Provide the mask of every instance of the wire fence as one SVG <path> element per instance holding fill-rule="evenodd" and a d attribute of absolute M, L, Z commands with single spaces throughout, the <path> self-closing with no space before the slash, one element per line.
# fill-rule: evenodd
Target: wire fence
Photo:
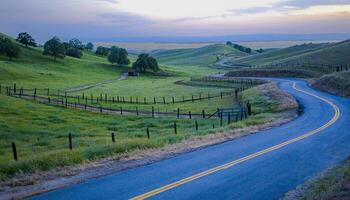
<path fill-rule="evenodd" d="M 16 83 L 13 87 L 7 86 L 5 88 L 7 95 L 14 97 L 32 100 L 49 105 L 62 106 L 60 107 L 71 108 L 94 112 L 116 114 L 123 115 L 127 115 L 148 116 L 153 118 L 158 117 L 167 117 L 186 118 L 190 119 L 195 118 L 203 118 L 203 119 L 215 117 L 220 118 L 219 109 L 213 113 L 208 113 L 203 108 L 202 112 L 198 113 L 190 111 L 184 112 L 181 108 L 177 108 L 175 112 L 165 111 L 161 111 L 153 106 L 148 110 L 145 110 L 145 108 L 140 109 L 136 105 L 133 110 L 128 107 L 119 106 L 119 108 L 112 108 L 112 106 L 92 105 L 94 103 L 106 102 L 107 103 L 118 103 L 118 100 L 119 99 L 115 100 L 107 97 L 107 95 L 101 100 L 101 96 L 96 99 L 96 102 L 94 98 L 89 99 L 85 96 L 80 97 L 78 96 L 70 96 L 50 95 L 48 91 L 48 96 L 42 96 L 37 93 L 38 89 L 25 89 L 21 88 L 17 89 Z M 234 92 L 225 92 L 227 93 L 222 92 L 218 95 L 214 95 L 207 97 L 203 97 L 188 99 L 180 102 L 189 102 L 200 101 L 205 99 L 216 98 L 224 98 L 224 96 L 229 96 L 233 97 L 238 98 L 238 89 Z M 247 111 L 248 104 L 244 105 L 241 103 L 237 106 L 232 108 L 231 116 L 243 116 Z M 126 103 L 124 100 L 119 100 L 122 103 Z M 164 101 L 164 105 L 170 103 Z M 32 94 L 28 94 L 29 91 Z"/>

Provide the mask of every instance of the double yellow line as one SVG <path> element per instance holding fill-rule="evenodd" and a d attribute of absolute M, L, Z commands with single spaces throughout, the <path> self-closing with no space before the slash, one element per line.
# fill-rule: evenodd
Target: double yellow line
<path fill-rule="evenodd" d="M 331 120 L 327 122 L 327 123 L 316 129 L 308 132 L 298 137 L 268 148 L 260 151 L 241 158 L 227 163 L 205 171 L 199 173 L 191 176 L 169 184 L 159 188 L 130 199 L 132 200 L 140 200 L 149 198 L 158 194 L 174 188 L 192 181 L 200 178 L 214 173 L 234 166 L 238 164 L 268 153 L 274 151 L 291 144 L 309 137 L 325 129 L 335 123 L 338 119 L 340 115 L 340 111 L 338 107 L 331 101 L 327 99 L 303 90 L 296 88 L 296 84 L 294 81 L 292 88 L 300 92 L 316 98 L 321 100 L 332 106 L 335 112 L 335 113 Z"/>

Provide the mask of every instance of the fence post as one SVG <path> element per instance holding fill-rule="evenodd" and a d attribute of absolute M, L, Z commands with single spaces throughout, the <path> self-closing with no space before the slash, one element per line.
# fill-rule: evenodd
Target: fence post
<path fill-rule="evenodd" d="M 2 92 L 2 87 L 0 83 L 0 95 Z"/>
<path fill-rule="evenodd" d="M 154 104 L 156 104 L 156 98 L 154 96 Z"/>
<path fill-rule="evenodd" d="M 221 112 L 220 117 L 220 125 L 222 128 L 223 122 L 223 114 Z"/>
<path fill-rule="evenodd" d="M 70 132 L 69 135 L 69 149 L 72 150 L 72 136 Z"/>
<path fill-rule="evenodd" d="M 50 105 L 51 101 L 50 96 L 48 96 L 48 102 Z"/>
<path fill-rule="evenodd" d="M 174 105 L 175 102 L 174 97 L 172 97 L 172 102 Z"/>
<path fill-rule="evenodd" d="M 192 94 L 192 102 L 194 102 L 194 96 Z"/>
<path fill-rule="evenodd" d="M 100 113 L 102 113 L 102 105 L 100 105 Z"/>
<path fill-rule="evenodd" d="M 198 131 L 198 123 L 196 119 L 195 124 L 196 131 Z"/>
<path fill-rule="evenodd" d="M 17 83 L 14 83 L 14 93 L 15 95 L 17 91 L 16 84 Z"/>
<path fill-rule="evenodd" d="M 36 100 L 37 89 L 35 87 L 34 92 L 34 100 Z"/>
<path fill-rule="evenodd" d="M 146 97 L 144 97 L 144 104 L 146 104 Z"/>
<path fill-rule="evenodd" d="M 152 118 L 154 118 L 154 106 L 152 106 Z"/>
<path fill-rule="evenodd" d="M 163 104 L 165 104 L 166 103 L 165 98 L 163 95 Z"/>
<path fill-rule="evenodd" d="M 111 133 L 112 141 L 114 144 L 115 142 L 115 136 L 114 132 Z"/>
<path fill-rule="evenodd" d="M 120 109 L 120 114 L 123 115 L 123 110 L 121 106 Z"/>
<path fill-rule="evenodd" d="M 18 161 L 17 152 L 16 146 L 14 142 L 12 142 L 11 146 L 12 144 L 13 157 L 15 161 Z"/>
<path fill-rule="evenodd" d="M 189 119 L 192 119 L 192 115 L 190 110 L 189 113 Z"/>
<path fill-rule="evenodd" d="M 181 109 L 177 108 L 177 118 L 179 118 L 180 114 L 180 110 Z"/>
<path fill-rule="evenodd" d="M 148 126 L 146 130 L 147 132 L 147 138 L 150 139 L 150 135 L 149 128 Z"/>
<path fill-rule="evenodd" d="M 223 99 L 223 93 L 221 91 L 220 94 L 221 99 Z"/>
<path fill-rule="evenodd" d="M 47 96 L 50 96 L 50 90 L 51 89 L 47 88 Z"/>
<path fill-rule="evenodd" d="M 175 121 L 174 124 L 174 133 L 177 134 L 177 125 Z"/>
<path fill-rule="evenodd" d="M 252 113 L 251 112 L 251 105 L 248 101 L 247 105 L 248 113 L 249 117 Z"/>
<path fill-rule="evenodd" d="M 229 111 L 228 116 L 228 124 L 232 123 L 231 122 L 231 113 Z"/>
<path fill-rule="evenodd" d="M 136 113 L 138 117 L 139 114 L 138 107 L 136 105 Z"/>
<path fill-rule="evenodd" d="M 205 111 L 203 109 L 202 112 L 203 119 L 205 119 Z"/>
<path fill-rule="evenodd" d="M 67 109 L 67 99 L 65 99 L 65 106 Z"/>

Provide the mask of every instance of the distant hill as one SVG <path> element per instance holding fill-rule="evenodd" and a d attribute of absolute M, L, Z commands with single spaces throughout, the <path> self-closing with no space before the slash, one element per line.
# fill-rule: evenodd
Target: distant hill
<path fill-rule="evenodd" d="M 327 43 L 319 44 L 314 44 L 311 43 L 307 44 L 303 44 L 281 49 L 276 49 L 272 50 L 259 54 L 252 55 L 247 57 L 236 59 L 230 59 L 233 64 L 255 65 L 263 65 L 267 64 L 274 63 L 279 60 L 287 59 L 293 56 L 299 55 L 305 53 L 320 49 L 330 46 L 332 44 Z"/>
<path fill-rule="evenodd" d="M 279 63 L 294 63 L 298 62 L 305 63 L 309 63 L 313 65 L 323 65 L 321 64 L 330 65 L 335 65 L 333 66 L 349 64 L 350 66 L 350 40 L 345 41 L 329 45 L 314 51 L 308 52 L 303 53 L 283 60 L 279 61 Z"/>
<path fill-rule="evenodd" d="M 173 65 L 185 65 L 190 66 L 188 65 L 199 66 L 208 66 L 214 63 L 225 55 L 226 56 L 230 56 L 236 58 L 247 56 L 248 54 L 244 52 L 238 50 L 230 46 L 222 44 L 213 44 L 215 45 L 210 45 L 198 48 L 183 49 L 163 50 L 158 50 L 151 52 L 152 56 L 156 57 L 159 62 L 161 63 Z"/>
<path fill-rule="evenodd" d="M 350 50 L 350 40 L 346 40 L 338 43 L 327 43 L 315 44 L 311 43 L 289 47 L 287 48 L 271 50 L 260 54 L 257 54 L 241 58 L 231 58 L 229 63 L 233 66 L 246 66 L 277 65 L 286 65 L 290 66 L 295 65 L 309 65 L 307 64 L 316 65 L 332 65 L 334 66 L 339 65 L 350 64 L 350 58 L 349 54 Z"/>

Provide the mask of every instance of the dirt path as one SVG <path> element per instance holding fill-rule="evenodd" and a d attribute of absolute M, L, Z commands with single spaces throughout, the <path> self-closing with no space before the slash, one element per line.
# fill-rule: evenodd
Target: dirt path
<path fill-rule="evenodd" d="M 77 91 L 82 91 L 97 87 L 103 85 L 118 81 L 126 80 L 128 77 L 128 73 L 122 73 L 118 79 L 113 79 L 102 81 L 100 82 L 87 84 L 74 87 L 66 89 L 65 91 L 68 93 L 79 92 Z"/>

